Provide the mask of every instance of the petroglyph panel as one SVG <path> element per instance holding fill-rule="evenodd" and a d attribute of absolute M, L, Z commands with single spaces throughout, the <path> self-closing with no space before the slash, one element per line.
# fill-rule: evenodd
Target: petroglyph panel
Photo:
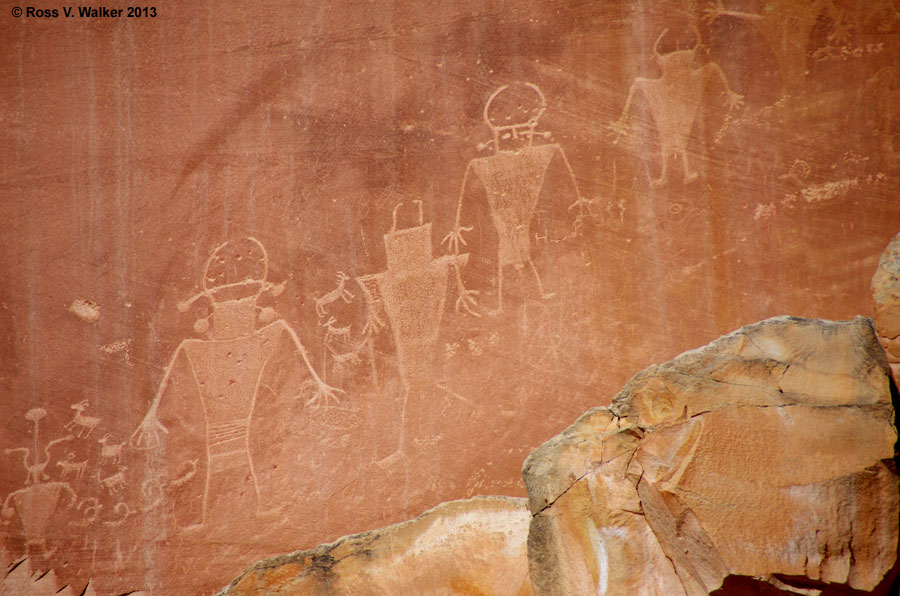
<path fill-rule="evenodd" d="M 899 229 L 900 16 L 895 2 L 768 2 L 749 0 L 579 3 L 513 0 L 493 9 L 469 0 L 441 2 L 330 3 L 327 10 L 280 1 L 254 7 L 236 2 L 186 7 L 164 1 L 155 19 L 0 18 L 2 146 L 0 165 L 0 385 L 5 420 L 0 438 L 0 546 L 11 564 L 28 558 L 28 577 L 52 569 L 59 586 L 90 586 L 99 594 L 135 591 L 176 596 L 213 593 L 253 561 L 414 517 L 442 501 L 478 495 L 524 496 L 520 473 L 523 457 L 592 406 L 603 405 L 635 372 L 754 320 L 786 314 L 837 319 L 872 313 L 868 285 L 883 248 Z M 612 539 L 600 530 L 587 534 L 601 555 Z"/>

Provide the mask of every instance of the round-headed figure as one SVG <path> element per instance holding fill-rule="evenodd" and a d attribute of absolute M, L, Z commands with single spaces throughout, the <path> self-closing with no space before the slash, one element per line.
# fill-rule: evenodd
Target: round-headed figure
<path fill-rule="evenodd" d="M 138 449 L 152 449 L 160 446 L 171 425 L 186 426 L 180 434 L 197 436 L 195 425 L 202 425 L 204 431 L 206 480 L 201 492 L 200 524 L 204 524 L 211 509 L 235 511 L 249 504 L 260 506 L 260 489 L 250 447 L 250 434 L 260 387 L 278 353 L 278 366 L 295 366 L 289 353 L 298 353 L 301 358 L 298 374 L 307 377 L 302 386 L 312 388 L 313 397 L 305 403 L 311 405 L 320 401 L 336 400 L 337 390 L 326 385 L 315 371 L 298 336 L 284 320 L 276 318 L 273 308 L 259 308 L 256 301 L 267 290 L 277 297 L 283 290 L 283 284 L 273 284 L 267 280 L 268 257 L 262 244 L 251 236 L 224 242 L 214 250 L 205 265 L 200 292 L 177 306 L 184 313 L 199 298 L 209 299 L 212 309 L 210 315 L 197 321 L 193 328 L 199 333 L 209 333 L 209 339 L 185 339 L 180 343 L 167 367 L 155 397 L 143 421 L 131 437 L 131 445 Z M 197 450 L 189 445 L 180 450 L 172 443 L 166 448 L 176 466 L 194 459 Z M 229 495 L 248 494 L 251 501 L 223 507 Z M 163 412 L 160 407 L 165 400 L 169 413 Z M 188 399 L 190 394 L 198 396 L 199 401 Z M 175 391 L 167 401 L 163 398 Z"/>
<path fill-rule="evenodd" d="M 212 318 L 212 337 L 220 340 L 251 335 L 255 329 L 257 314 L 262 324 L 273 322 L 276 313 L 270 308 L 259 309 L 256 302 L 263 292 L 268 291 L 277 297 L 283 290 L 284 284 L 275 285 L 267 281 L 268 267 L 268 256 L 262 244 L 254 237 L 245 237 L 226 242 L 217 247 L 206 262 L 201 284 L 202 291 L 186 301 L 178 304 L 179 311 L 184 312 L 199 298 L 208 298 L 214 310 L 210 316 L 195 323 L 195 332 L 206 333 L 209 329 L 209 323 Z"/>
<path fill-rule="evenodd" d="M 540 118 L 546 110 L 546 98 L 538 86 L 527 82 L 518 82 L 501 86 L 493 92 L 484 106 L 483 113 L 484 121 L 493 133 L 493 140 L 479 145 L 478 149 L 484 149 L 491 141 L 496 152 L 517 150 L 525 146 L 532 147 L 535 134 L 543 138 L 549 138 L 550 132 L 537 132 L 537 126 Z"/>
<path fill-rule="evenodd" d="M 471 159 L 465 171 L 458 201 L 454 228 L 442 240 L 453 254 L 459 254 L 460 246 L 466 244 L 462 234 L 474 228 L 462 226 L 463 207 L 470 171 L 480 181 L 485 191 L 491 220 L 497 235 L 496 277 L 497 307 L 491 314 L 499 314 L 503 309 L 504 269 L 511 266 L 519 273 L 527 266 L 533 275 L 538 295 L 547 298 L 554 294 L 545 292 L 540 276 L 531 258 L 530 226 L 543 188 L 545 175 L 552 159 L 558 155 L 566 167 L 576 200 L 569 208 L 582 203 L 573 171 L 561 147 L 553 142 L 534 143 L 535 138 L 550 139 L 550 131 L 537 131 L 538 124 L 547 107 L 546 98 L 538 86 L 528 82 L 516 82 L 499 87 L 491 94 L 484 107 L 483 119 L 494 135 L 492 139 L 477 146 L 480 151 L 493 146 L 492 155 Z M 479 291 L 465 288 L 457 267 L 457 285 L 460 298 L 457 302 L 457 310 L 463 309 L 476 316 L 474 295 Z"/>

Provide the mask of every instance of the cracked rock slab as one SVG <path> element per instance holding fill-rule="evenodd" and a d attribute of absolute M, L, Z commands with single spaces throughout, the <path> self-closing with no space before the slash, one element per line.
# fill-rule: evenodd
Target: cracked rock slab
<path fill-rule="evenodd" d="M 523 469 L 533 519 L 528 536 L 531 577 L 536 595 L 627 594 L 648 596 L 779 593 L 826 594 L 845 589 L 887 594 L 897 570 L 899 495 L 894 449 L 897 437 L 888 366 L 870 320 L 862 318 L 841 322 L 781 317 L 748 326 L 664 364 L 653 366 L 633 378 L 607 408 L 595 408 L 530 455 Z"/>
<path fill-rule="evenodd" d="M 523 499 L 500 497 L 480 497 L 441 504 L 413 520 L 366 533 L 345 537 L 333 543 L 260 562 L 249 568 L 218 596 L 304 596 L 389 596 L 405 594 L 436 596 L 461 594 L 485 596 L 532 596 L 525 545 L 531 516 Z"/>
<path fill-rule="evenodd" d="M 891 368 L 895 383 L 900 383 L 900 233 L 890 242 L 881 256 L 871 284 L 875 303 L 875 324 L 881 344 L 884 349 Z"/>

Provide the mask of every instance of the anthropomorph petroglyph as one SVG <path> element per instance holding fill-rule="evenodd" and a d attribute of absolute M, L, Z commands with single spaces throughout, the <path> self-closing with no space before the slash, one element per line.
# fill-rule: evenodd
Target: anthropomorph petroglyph
<path fill-rule="evenodd" d="M 143 421 L 131 437 L 131 444 L 138 449 L 157 448 L 171 431 L 160 419 L 160 409 L 177 374 L 183 387 L 187 376 L 199 400 L 205 422 L 206 479 L 202 491 L 200 522 L 191 525 L 202 525 L 208 521 L 211 495 L 219 498 L 233 489 L 245 499 L 244 505 L 260 508 L 260 492 L 255 465 L 250 450 L 250 429 L 263 375 L 274 356 L 297 353 L 300 360 L 299 373 L 308 377 L 303 387 L 311 390 L 304 398 L 306 406 L 317 407 L 339 401 L 336 394 L 340 391 L 326 384 L 315 371 L 297 334 L 284 320 L 276 319 L 273 308 L 260 308 L 256 302 L 265 291 L 277 297 L 284 287 L 267 281 L 268 257 L 262 244 L 253 237 L 224 242 L 213 251 L 206 264 L 199 293 L 178 306 L 183 313 L 198 299 L 205 298 L 210 302 L 212 311 L 209 317 L 198 320 L 194 327 L 198 333 L 209 333 L 209 339 L 186 339 L 178 346 L 165 370 L 158 390 Z M 174 466 L 185 460 L 193 459 L 193 453 L 186 453 Z M 235 486 L 249 484 L 247 491 L 238 491 Z M 181 429 L 189 434 L 194 429 Z M 286 358 L 293 364 L 297 359 Z"/>
<path fill-rule="evenodd" d="M 669 30 L 665 28 L 655 41 L 653 51 L 662 71 L 662 76 L 657 79 L 638 77 L 634 79 L 628 92 L 624 107 L 617 121 L 610 125 L 616 135 L 628 135 L 630 110 L 636 91 L 642 91 L 648 100 L 650 112 L 658 131 L 661 149 L 662 167 L 659 177 L 651 182 L 652 189 L 666 186 L 669 158 L 674 154 L 681 158 L 685 185 L 694 182 L 699 176 L 690 164 L 688 147 L 697 114 L 703 98 L 703 91 L 711 78 L 718 78 L 726 92 L 725 105 L 730 112 L 741 105 L 743 97 L 731 89 L 721 68 L 714 62 L 709 62 L 702 66 L 696 66 L 697 51 L 700 44 L 700 34 L 695 28 L 696 42 L 693 48 L 675 50 L 664 55 L 659 52 L 659 44 Z"/>
<path fill-rule="evenodd" d="M 493 154 L 487 157 L 473 158 L 466 167 L 458 201 L 454 228 L 442 240 L 453 254 L 459 254 L 460 247 L 467 244 L 462 233 L 473 231 L 473 226 L 462 226 L 463 207 L 470 172 L 474 172 L 485 188 L 492 221 L 498 237 L 497 274 L 497 306 L 494 313 L 502 312 L 504 271 L 510 265 L 520 272 L 527 266 L 533 275 L 541 295 L 546 297 L 540 276 L 531 258 L 530 227 L 544 183 L 545 174 L 554 156 L 559 155 L 566 167 L 573 186 L 575 199 L 570 208 L 577 208 L 581 211 L 586 203 L 581 197 L 573 171 L 562 148 L 556 143 L 535 143 L 535 139 L 547 140 L 552 135 L 549 131 L 537 131 L 538 121 L 546 109 L 546 100 L 541 90 L 533 83 L 517 83 L 499 87 L 486 102 L 483 113 L 484 120 L 493 133 L 493 139 L 478 145 L 479 150 L 493 149 Z M 465 288 L 458 267 L 456 273 L 459 295 L 455 308 L 476 314 L 476 292 Z M 504 109 L 495 109 L 499 97 Z"/>
<path fill-rule="evenodd" d="M 74 440 L 72 435 L 50 441 L 44 447 L 44 461 L 39 461 L 39 423 L 48 413 L 42 408 L 34 408 L 25 413 L 25 418 L 32 423 L 34 440 L 33 451 L 29 448 L 6 449 L 6 453 L 23 452 L 23 464 L 27 472 L 24 488 L 10 493 L 6 498 L 0 511 L 4 524 L 9 524 L 17 513 L 20 519 L 26 540 L 26 549 L 38 548 L 45 557 L 50 557 L 57 548 L 47 548 L 48 528 L 52 517 L 56 510 L 61 495 L 68 494 L 70 499 L 67 507 L 73 506 L 77 498 L 70 486 L 64 482 L 50 482 L 45 470 L 50 460 L 50 448 L 58 443 Z M 29 456 L 33 453 L 32 460 L 29 464 Z"/>
<path fill-rule="evenodd" d="M 433 371 L 434 349 L 444 311 L 450 266 L 463 267 L 468 259 L 468 253 L 432 258 L 431 224 L 423 222 L 421 201 L 415 201 L 419 206 L 419 225 L 397 230 L 397 215 L 400 204 L 394 210 L 392 228 L 384 237 L 387 260 L 386 272 L 359 277 L 358 282 L 364 291 L 368 310 L 367 327 L 375 332 L 382 327 L 381 308 L 386 314 L 394 335 L 400 372 L 408 392 L 418 390 L 434 382 Z"/>

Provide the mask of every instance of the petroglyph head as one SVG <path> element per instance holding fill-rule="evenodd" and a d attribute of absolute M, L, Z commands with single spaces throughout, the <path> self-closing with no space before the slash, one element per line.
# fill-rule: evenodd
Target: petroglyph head
<path fill-rule="evenodd" d="M 284 291 L 284 284 L 273 284 L 267 280 L 268 266 L 268 256 L 262 244 L 254 237 L 243 237 L 234 240 L 230 240 L 216 247 L 207 261 L 201 281 L 202 291 L 177 305 L 179 311 L 186 312 L 197 299 L 206 297 L 212 305 L 214 311 L 207 317 L 197 320 L 194 325 L 195 333 L 204 334 L 209 332 L 211 318 L 215 337 L 219 339 L 244 336 L 253 332 L 258 309 L 260 322 L 266 323 L 275 320 L 274 309 L 260 309 L 255 302 L 262 293 L 268 291 L 275 297 Z"/>
<path fill-rule="evenodd" d="M 498 152 L 502 149 L 515 149 L 531 142 L 535 134 L 546 137 L 550 133 L 536 133 L 537 124 L 546 109 L 546 100 L 539 86 L 522 81 L 502 86 L 494 91 L 486 103 L 483 113 L 484 120 L 494 134 L 494 147 Z M 481 144 L 479 148 L 485 148 L 488 144 Z"/>
<path fill-rule="evenodd" d="M 653 52 L 665 76 L 666 73 L 673 74 L 692 70 L 701 41 L 699 30 L 694 26 L 690 27 L 691 34 L 689 38 L 677 37 L 669 44 L 670 48 L 674 43 L 674 48 L 664 52 L 660 52 L 660 46 L 669 31 L 668 27 L 664 29 L 654 42 Z M 684 48 L 680 47 L 687 44 L 685 39 L 693 40 L 693 47 Z"/>

